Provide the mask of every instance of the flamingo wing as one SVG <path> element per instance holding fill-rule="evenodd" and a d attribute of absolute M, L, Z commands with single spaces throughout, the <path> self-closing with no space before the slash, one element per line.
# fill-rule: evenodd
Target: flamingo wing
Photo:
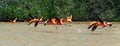
<path fill-rule="evenodd" d="M 34 18 L 30 13 L 29 15 L 30 19 L 34 19 Z"/>
<path fill-rule="evenodd" d="M 36 27 L 37 26 L 39 21 L 36 21 L 34 26 Z"/>
<path fill-rule="evenodd" d="M 29 25 L 34 22 L 31 22 L 27 25 Z"/>
<path fill-rule="evenodd" d="M 92 27 L 92 31 L 96 31 L 95 30 L 97 27 L 97 25 L 95 25 Z"/>
<path fill-rule="evenodd" d="M 35 24 L 35 28 L 37 26 L 39 21 L 36 21 Z"/>
<path fill-rule="evenodd" d="M 89 29 L 93 26 L 91 25 L 87 28 Z"/>
<path fill-rule="evenodd" d="M 96 15 L 97 18 L 99 22 L 103 24 L 103 22 L 100 18 L 100 17 Z"/>
<path fill-rule="evenodd" d="M 88 29 L 89 29 L 93 26 L 98 24 L 97 23 L 95 20 L 95 22 L 91 22 L 89 25 Z"/>

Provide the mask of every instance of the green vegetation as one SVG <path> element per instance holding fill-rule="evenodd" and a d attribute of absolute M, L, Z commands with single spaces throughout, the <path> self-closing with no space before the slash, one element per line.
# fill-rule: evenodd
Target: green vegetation
<path fill-rule="evenodd" d="M 65 18 L 66 16 L 73 15 L 73 20 L 80 21 L 89 21 L 97 19 L 95 18 L 95 14 L 96 15 L 100 16 L 103 20 L 112 21 L 120 21 L 120 0 L 0 0 L 0 20 L 3 21 L 11 19 L 15 19 L 13 18 L 17 17 L 19 21 L 24 21 L 22 20 L 31 19 L 28 17 L 30 17 L 29 15 L 33 16 L 34 18 L 38 18 L 42 16 L 44 16 L 45 20 L 47 18 L 57 17 L 59 18 L 61 17 Z"/>

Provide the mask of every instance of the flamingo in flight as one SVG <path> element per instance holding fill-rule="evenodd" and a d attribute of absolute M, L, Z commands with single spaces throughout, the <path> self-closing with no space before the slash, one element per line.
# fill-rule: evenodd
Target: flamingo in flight
<path fill-rule="evenodd" d="M 52 19 L 47 19 L 44 23 L 44 25 L 59 25 L 63 25 L 63 20 L 65 19 L 61 18 L 60 19 L 56 18 L 50 18 Z M 41 19 L 32 19 L 28 25 L 29 25 L 34 22 L 35 22 L 35 26 L 34 24 L 35 28 L 38 24 L 39 21 L 40 23 Z M 56 30 L 58 30 L 57 27 L 58 26 L 56 26 Z"/>
<path fill-rule="evenodd" d="M 47 19 L 47 22 L 46 20 L 44 25 L 63 25 L 63 21 L 64 22 L 72 22 L 72 16 L 73 15 L 69 16 L 68 17 L 64 19 L 65 18 L 59 18 L 61 19 L 55 18 Z M 68 26 L 69 26 L 71 25 L 66 25 Z M 65 25 L 67 24 L 64 24 Z"/>
<path fill-rule="evenodd" d="M 31 23 L 35 22 L 35 26 L 34 24 L 35 28 L 38 24 L 38 23 L 44 21 L 42 19 L 44 18 L 42 17 L 38 19 L 34 19 L 30 20 L 28 25 L 33 24 Z"/>
<path fill-rule="evenodd" d="M 98 21 L 92 22 L 90 23 L 88 29 L 92 28 L 92 31 L 96 31 L 94 30 L 99 26 L 106 27 L 107 26 L 111 26 L 113 25 L 109 22 L 105 22 L 107 21 L 103 22 L 99 17 L 99 16 L 96 15 L 96 17 Z"/>
<path fill-rule="evenodd" d="M 44 24 L 45 25 L 62 25 L 63 23 L 63 18 L 57 19 L 59 18 L 52 18 L 49 20 L 47 19 Z"/>
<path fill-rule="evenodd" d="M 44 23 L 44 25 L 63 25 L 64 18 L 63 20 L 63 18 L 57 19 L 59 18 L 50 18 L 52 19 L 47 19 Z M 29 25 L 34 22 L 35 22 L 35 26 L 34 24 L 35 28 L 38 24 L 38 22 L 41 22 L 43 18 L 42 16 L 40 19 L 33 19 L 29 22 L 28 26 Z M 68 16 L 66 20 L 69 22 L 73 21 L 72 20 L 72 16 L 69 16 L 69 18 Z"/>
<path fill-rule="evenodd" d="M 47 19 L 44 24 L 44 25 L 63 25 L 63 20 L 65 19 L 61 18 L 60 19 L 56 18 L 52 18 L 48 20 L 49 19 Z M 56 30 L 58 30 L 57 27 L 58 26 L 56 26 Z"/>

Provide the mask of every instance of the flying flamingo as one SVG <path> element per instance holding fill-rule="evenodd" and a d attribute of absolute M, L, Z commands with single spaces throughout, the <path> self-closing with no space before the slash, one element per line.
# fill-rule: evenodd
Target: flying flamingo
<path fill-rule="evenodd" d="M 92 31 L 93 31 L 99 26 L 106 27 L 107 26 L 111 26 L 113 25 L 109 22 L 105 22 L 107 21 L 103 22 L 99 17 L 99 16 L 96 15 L 96 17 L 98 21 L 92 22 L 90 23 L 88 28 L 89 30 L 92 26 Z"/>
<path fill-rule="evenodd" d="M 50 18 L 52 19 L 47 19 L 44 23 L 44 25 L 59 25 L 63 25 L 63 20 L 65 19 L 61 18 L 60 19 L 56 18 Z M 35 22 L 35 28 L 38 24 L 38 21 L 39 23 L 41 19 L 35 19 L 31 20 L 29 24 L 27 25 L 29 25 L 34 22 Z M 57 27 L 58 26 L 56 26 L 56 30 L 58 30 Z"/>
<path fill-rule="evenodd" d="M 63 20 L 65 19 L 61 18 L 59 19 L 57 18 L 52 18 L 49 20 L 47 19 L 44 24 L 44 25 L 63 25 Z M 56 26 L 56 30 L 58 30 L 57 26 Z"/>
<path fill-rule="evenodd" d="M 34 24 L 35 28 L 38 24 L 38 23 L 44 21 L 42 19 L 44 18 L 42 17 L 38 19 L 34 19 L 30 20 L 29 24 L 27 25 L 29 25 L 34 22 L 35 22 L 35 26 Z"/>
<path fill-rule="evenodd" d="M 44 25 L 62 25 L 63 23 L 63 18 L 57 19 L 59 18 L 51 18 L 49 21 L 47 18 L 47 22 L 46 20 Z"/>

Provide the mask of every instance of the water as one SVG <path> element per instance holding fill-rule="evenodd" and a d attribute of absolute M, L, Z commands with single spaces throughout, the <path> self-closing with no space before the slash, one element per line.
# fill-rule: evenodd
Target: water
<path fill-rule="evenodd" d="M 113 27 L 100 28 L 100 27 L 96 30 L 93 32 L 88 29 L 87 30 L 88 24 L 69 24 L 72 26 L 67 26 L 63 25 L 61 26 L 57 26 L 57 30 L 56 31 L 56 26 L 54 25 L 50 25 L 44 26 L 43 24 L 39 24 L 35 29 L 34 24 L 28 25 L 27 25 L 28 23 L 19 22 L 15 24 L 8 23 L 4 22 L 1 22 L 0 25 L 0 46 L 120 46 L 120 36 L 119 38 L 120 32 L 120 25 L 116 23 L 113 23 L 115 24 L 113 25 L 117 27 Z"/>

